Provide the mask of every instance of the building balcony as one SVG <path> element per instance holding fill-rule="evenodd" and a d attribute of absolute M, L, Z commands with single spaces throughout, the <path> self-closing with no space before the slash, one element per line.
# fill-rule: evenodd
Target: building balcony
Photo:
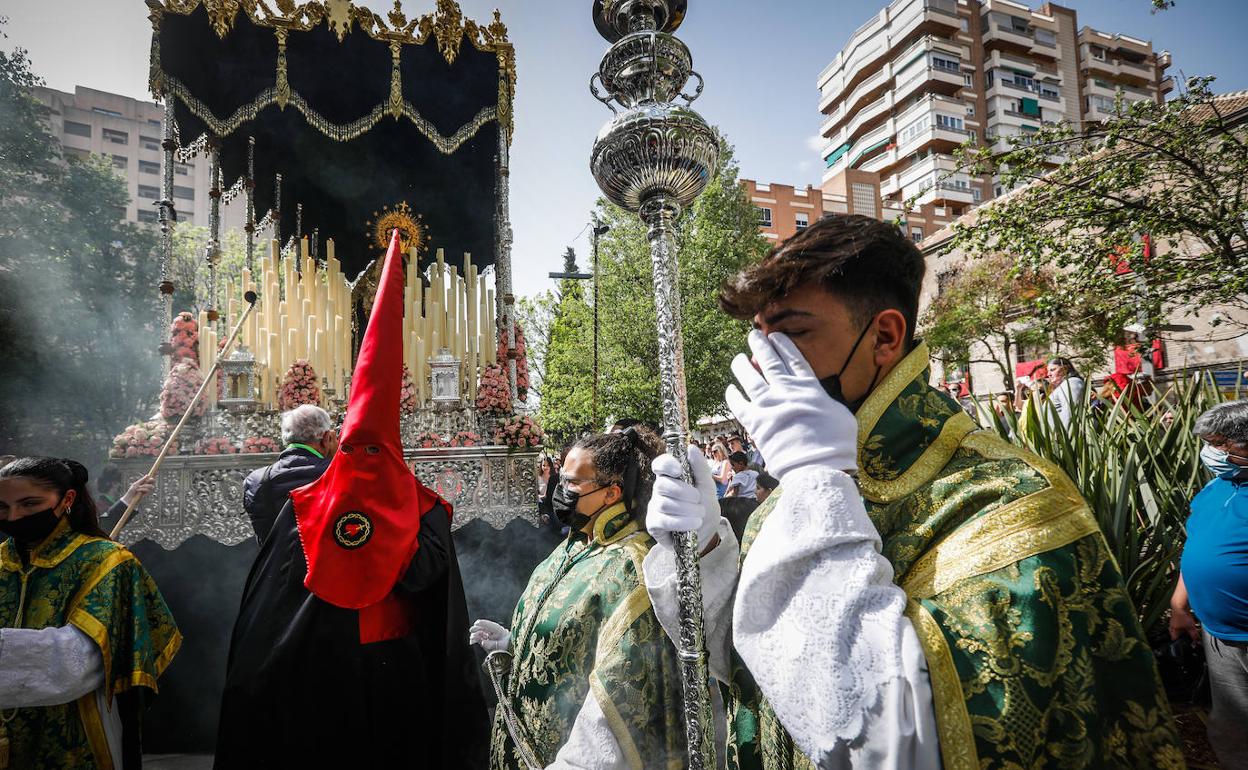
<path fill-rule="evenodd" d="M 938 181 L 918 194 L 915 200 L 915 205 L 933 204 L 937 206 L 969 205 L 974 203 L 974 193 L 966 182 L 960 185 L 952 181 Z"/>
<path fill-rule="evenodd" d="M 892 3 L 883 14 L 879 14 L 855 31 L 837 58 L 819 77 L 818 86 L 825 95 L 821 100 L 820 109 L 824 111 L 837 103 L 838 95 L 857 88 L 859 83 L 880 68 L 881 58 L 895 56 L 903 45 L 909 45 L 915 36 L 930 32 L 943 36 L 950 36 L 960 31 L 956 0 L 903 0 Z"/>
<path fill-rule="evenodd" d="M 893 92 L 886 92 L 874 101 L 857 111 L 846 125 L 843 132 L 844 140 L 848 140 L 863 132 L 873 129 L 888 118 L 894 105 Z"/>
<path fill-rule="evenodd" d="M 852 119 L 864 106 L 870 104 L 888 92 L 893 83 L 893 72 L 891 66 L 886 65 L 860 84 L 844 99 L 836 103 L 834 110 L 823 123 L 823 133 L 826 137 L 829 131 L 835 131 L 847 121 Z"/>
<path fill-rule="evenodd" d="M 1024 32 L 1001 24 L 994 20 L 990 20 L 984 31 L 983 40 L 986 47 L 994 43 L 1001 44 L 1008 48 L 1029 52 L 1036 45 L 1034 36 L 1029 32 Z"/>
<path fill-rule="evenodd" d="M 959 71 L 955 72 L 942 68 L 930 66 L 917 70 L 905 80 L 897 83 L 893 91 L 895 102 L 902 102 L 907 98 L 919 92 L 932 92 L 951 96 L 961 90 L 965 84 L 963 74 Z"/>

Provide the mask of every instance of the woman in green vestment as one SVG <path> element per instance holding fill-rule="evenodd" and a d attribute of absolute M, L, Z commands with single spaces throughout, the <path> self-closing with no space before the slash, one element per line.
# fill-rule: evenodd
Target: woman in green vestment
<path fill-rule="evenodd" d="M 514 613 L 510 631 L 491 621 L 477 620 L 469 638 L 490 653 L 489 666 L 499 700 L 492 737 L 491 766 L 494 770 L 545 768 L 630 768 L 650 770 L 685 767 L 685 738 L 681 716 L 681 690 L 676 652 L 653 612 L 643 578 L 642 561 L 654 543 L 641 524 L 654 481 L 650 463 L 662 450 L 656 435 L 635 426 L 621 433 L 591 436 L 581 440 L 568 453 L 553 500 L 554 512 L 570 530 L 567 539 L 534 571 Z M 501 658 L 511 671 L 505 676 L 496 665 Z"/>
<path fill-rule="evenodd" d="M 65 768 L 138 768 L 142 759 L 137 720 L 143 697 L 156 692 L 158 679 L 179 648 L 182 638 L 156 585 L 133 555 L 100 531 L 95 506 L 87 490 L 88 471 L 76 461 L 29 456 L 0 467 L 0 530 L 6 537 L 0 545 L 0 745 L 0 768 L 44 769 Z"/>

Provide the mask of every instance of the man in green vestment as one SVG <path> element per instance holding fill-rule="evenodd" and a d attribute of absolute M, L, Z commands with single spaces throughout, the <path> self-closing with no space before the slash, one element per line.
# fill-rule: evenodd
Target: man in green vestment
<path fill-rule="evenodd" d="M 472 625 L 470 640 L 486 649 L 499 701 L 492 738 L 491 765 L 492 770 L 581 769 L 679 770 L 685 766 L 685 736 L 681 715 L 681 688 L 676 651 L 656 620 L 642 576 L 642 562 L 654 542 L 639 522 L 654 483 L 649 464 L 662 447 L 655 435 L 639 425 L 618 433 L 586 437 L 569 450 L 554 497 L 554 514 L 570 529 L 568 537 L 534 571 L 514 613 L 510 631 L 491 621 L 479 620 Z M 491 666 L 501 658 L 509 662 L 509 677 Z"/>
<path fill-rule="evenodd" d="M 833 215 L 794 237 L 722 288 L 721 303 L 730 315 L 753 319 L 752 360 L 740 355 L 732 367 L 744 393 L 729 387 L 727 404 L 754 439 L 781 486 L 751 518 L 739 547 L 721 524 L 722 543 L 701 558 L 712 670 L 727 686 L 729 768 L 776 770 L 817 767 L 924 768 L 1182 768 L 1182 754 L 1151 654 L 1121 576 L 1093 517 L 1071 482 L 1056 467 L 976 426 L 951 398 L 929 386 L 928 351 L 914 336 L 924 257 L 894 226 L 865 217 Z M 694 489 L 672 477 L 659 480 L 647 525 L 657 541 L 644 566 L 659 618 L 672 629 L 670 532 L 714 527 L 707 484 Z"/>

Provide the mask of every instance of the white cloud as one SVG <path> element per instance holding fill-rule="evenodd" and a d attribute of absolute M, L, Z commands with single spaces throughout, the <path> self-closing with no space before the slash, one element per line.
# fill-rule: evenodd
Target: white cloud
<path fill-rule="evenodd" d="M 815 135 L 807 138 L 806 143 L 809 150 L 817 153 L 823 150 L 827 142 L 825 138 L 819 135 Z"/>

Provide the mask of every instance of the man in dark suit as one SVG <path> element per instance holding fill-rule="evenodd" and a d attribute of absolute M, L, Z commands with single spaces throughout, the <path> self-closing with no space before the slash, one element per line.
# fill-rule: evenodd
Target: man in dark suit
<path fill-rule="evenodd" d="M 244 482 L 243 504 L 260 544 L 264 543 L 290 492 L 321 477 L 338 447 L 338 433 L 333 428 L 328 413 L 319 407 L 305 404 L 283 414 L 281 420 L 281 438 L 286 447 L 274 464 L 254 471 Z"/>

